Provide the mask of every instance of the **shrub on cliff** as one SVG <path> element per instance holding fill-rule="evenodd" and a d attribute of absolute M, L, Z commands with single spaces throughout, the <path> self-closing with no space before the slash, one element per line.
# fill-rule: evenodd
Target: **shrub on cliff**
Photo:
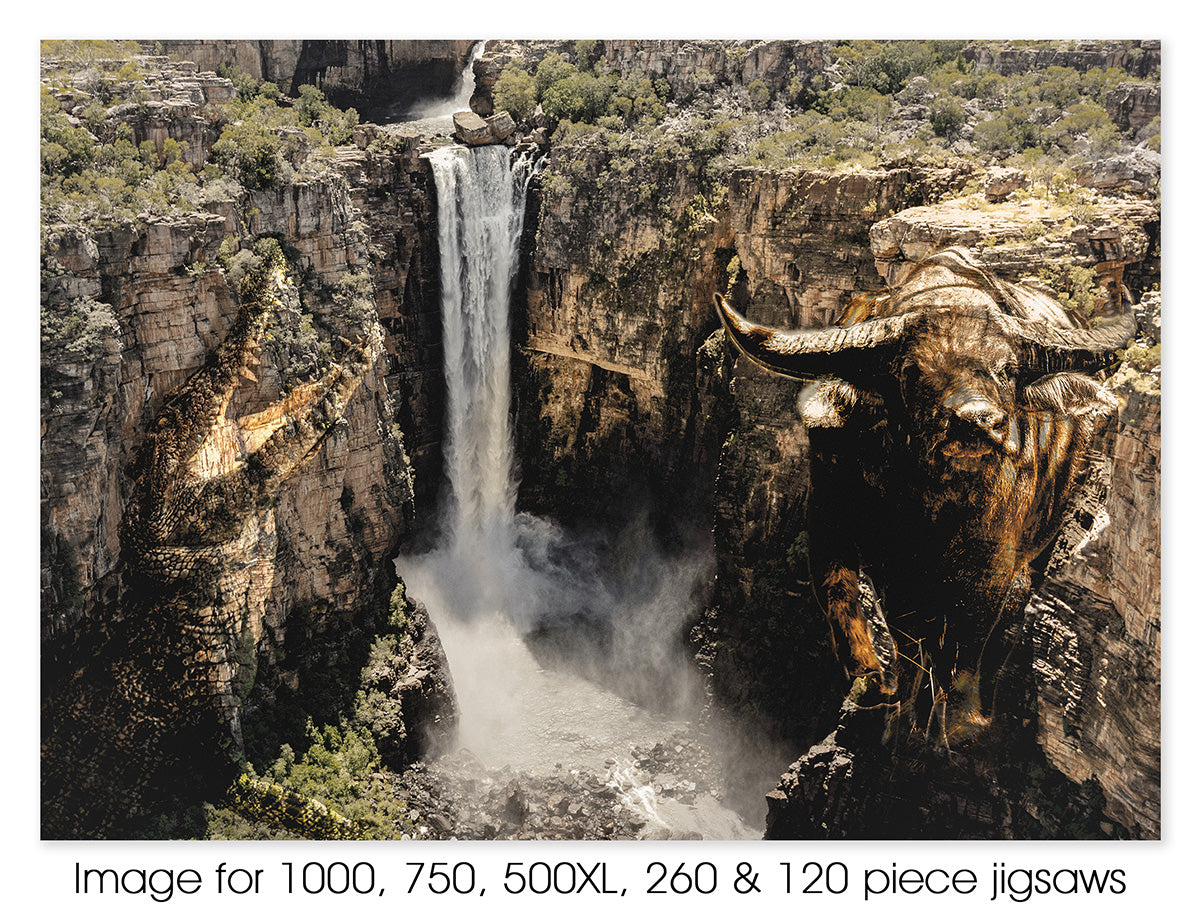
<path fill-rule="evenodd" d="M 310 839 L 395 839 L 418 832 L 407 806 L 392 794 L 388 781 L 376 778 L 383 765 L 369 731 L 345 721 L 318 727 L 309 719 L 305 730 L 308 747 L 300 756 L 286 743 L 280 749 L 279 756 L 266 767 L 265 780 L 257 778 L 253 772 L 241 775 L 230 794 L 229 807 L 207 806 L 206 839 L 279 839 L 302 835 Z M 243 814 L 255 819 L 258 823 L 241 819 Z M 288 816 L 277 816 L 282 809 Z"/>
<path fill-rule="evenodd" d="M 930 108 L 930 123 L 936 136 L 941 137 L 954 136 L 963 125 L 966 119 L 965 113 L 961 105 L 951 97 L 943 97 L 935 100 Z"/>
<path fill-rule="evenodd" d="M 103 98 L 135 98 L 144 88 L 143 79 L 160 79 L 162 75 L 143 72 L 144 63 L 127 58 L 133 47 L 110 43 L 68 42 L 43 45 L 65 55 L 54 59 L 62 68 L 44 70 L 41 94 L 41 172 L 43 224 L 112 222 L 201 210 L 206 198 L 227 199 L 240 193 L 240 187 L 262 189 L 291 180 L 293 165 L 308 172 L 320 172 L 333 153 L 332 144 L 347 144 L 358 121 L 357 111 L 336 109 L 315 87 L 304 87 L 295 105 L 286 104 L 275 85 L 244 76 L 232 66 L 221 71 L 235 82 L 239 97 L 223 106 L 210 106 L 204 113 L 222 129 L 205 170 L 198 172 L 186 161 L 181 143 L 171 138 L 133 143 L 134 129 L 124 118 L 139 118 L 144 112 L 135 105 L 106 108 Z M 114 58 L 99 59 L 95 54 L 112 54 Z"/>
<path fill-rule="evenodd" d="M 1059 265 L 1054 267 L 1048 267 L 1039 271 L 1039 278 L 1049 284 L 1052 289 L 1057 290 L 1056 296 L 1066 311 L 1076 311 L 1085 317 L 1091 317 L 1098 303 L 1107 299 L 1107 293 L 1099 282 L 1095 269 L 1071 265 Z"/>
<path fill-rule="evenodd" d="M 345 145 L 351 142 L 353 130 L 360 122 L 359 114 L 354 108 L 340 109 L 327 101 L 322 91 L 315 86 L 305 85 L 300 87 L 297 98 L 293 103 L 282 95 L 275 83 L 259 81 L 242 73 L 235 65 L 220 67 L 219 73 L 232 81 L 237 89 L 237 98 L 223 107 L 222 114 L 225 119 L 232 122 L 254 123 L 266 129 L 299 128 L 308 132 L 315 147 Z"/>
<path fill-rule="evenodd" d="M 646 77 L 634 74 L 621 81 L 617 86 L 609 107 L 609 113 L 621 117 L 627 124 L 649 126 L 657 123 L 662 120 L 666 113 L 665 103 L 669 94 L 669 86 L 662 80 L 653 81 Z"/>
<path fill-rule="evenodd" d="M 960 41 L 898 41 L 880 42 L 868 40 L 859 40 L 840 43 L 836 49 L 839 56 L 837 66 L 846 84 L 871 89 L 881 94 L 890 95 L 899 92 L 913 76 L 926 74 L 949 61 L 957 59 L 964 43 Z"/>
<path fill-rule="evenodd" d="M 507 110 L 517 123 L 528 121 L 537 102 L 537 93 L 534 77 L 515 61 L 510 61 L 501 73 L 494 88 L 493 99 L 496 110 Z"/>
<path fill-rule="evenodd" d="M 1067 108 L 1060 119 L 1055 124 L 1060 136 L 1069 137 L 1074 139 L 1087 138 L 1091 144 L 1101 143 L 1110 145 L 1114 144 L 1119 134 L 1106 110 L 1100 105 L 1090 100 L 1082 100 Z"/>
<path fill-rule="evenodd" d="M 329 103 L 322 92 L 314 86 L 304 85 L 299 88 L 299 98 L 294 107 L 297 125 L 303 128 L 317 126 L 329 144 L 336 146 L 345 145 L 351 142 L 353 130 L 359 123 L 359 116 L 357 110 L 353 108 L 342 110 Z"/>
<path fill-rule="evenodd" d="M 256 121 L 244 121 L 229 125 L 223 129 L 219 140 L 212 147 L 212 158 L 215 163 L 229 172 L 246 187 L 252 189 L 264 189 L 274 184 L 281 173 L 283 163 L 280 154 L 280 137 Z"/>
<path fill-rule="evenodd" d="M 89 152 L 83 152 L 86 139 L 77 133 L 73 138 L 80 145 L 74 152 L 60 143 L 44 140 L 42 170 L 42 221 L 44 226 L 62 223 L 111 222 L 138 218 L 143 213 L 163 215 L 179 211 L 196 212 L 202 205 L 204 193 L 188 163 L 172 155 L 170 146 L 165 144 L 161 155 L 151 147 L 136 148 L 127 138 L 128 126 L 119 125 L 117 138 L 104 144 L 94 143 Z"/>
<path fill-rule="evenodd" d="M 535 88 L 537 96 L 540 100 L 551 85 L 578 72 L 576 67 L 566 60 L 565 56 L 557 53 L 551 53 L 541 60 L 536 68 L 534 76 Z"/>
<path fill-rule="evenodd" d="M 541 95 L 541 103 L 546 116 L 556 121 L 568 120 L 585 123 L 593 123 L 607 111 L 609 101 L 614 91 L 613 80 L 606 78 L 600 78 L 591 73 L 575 71 L 567 74 L 549 84 Z"/>
<path fill-rule="evenodd" d="M 231 81 L 235 88 L 237 98 L 243 101 L 250 100 L 258 94 L 260 81 L 242 71 L 237 65 L 226 63 L 220 63 L 216 71 L 218 75 Z"/>
<path fill-rule="evenodd" d="M 112 306 L 89 297 L 81 297 L 55 305 L 41 304 L 41 351 L 44 358 L 55 354 L 67 359 L 90 362 L 103 353 L 110 342 L 119 339 L 120 329 Z"/>
<path fill-rule="evenodd" d="M 755 79 L 747 87 L 751 102 L 752 107 L 757 111 L 765 110 L 769 106 L 771 98 L 770 89 L 762 79 Z"/>
<path fill-rule="evenodd" d="M 43 175 L 64 177 L 78 173 L 87 167 L 94 160 L 97 143 L 96 138 L 85 128 L 73 126 L 50 88 L 45 85 L 41 86 L 41 159 Z"/>

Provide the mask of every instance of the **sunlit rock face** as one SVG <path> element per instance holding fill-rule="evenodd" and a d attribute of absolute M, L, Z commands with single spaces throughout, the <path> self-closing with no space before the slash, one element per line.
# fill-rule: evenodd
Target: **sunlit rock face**
<path fill-rule="evenodd" d="M 1105 288 L 1146 290 L 1156 274 L 1157 209 L 1137 199 L 1103 201 L 1089 222 L 1015 201 L 974 208 L 962 193 L 970 172 L 895 168 L 847 175 L 739 169 L 729 177 L 727 197 L 701 229 L 685 235 L 684 205 L 697 190 L 669 164 L 637 165 L 626 183 L 614 177 L 603 152 L 575 151 L 580 165 L 572 181 L 558 181 L 553 157 L 541 193 L 539 231 L 531 252 L 524 345 L 518 349 L 518 440 L 526 473 L 521 497 L 568 513 L 655 489 L 644 481 L 655 476 L 710 481 L 714 519 L 717 571 L 712 597 L 692 636 L 720 704 L 755 712 L 771 729 L 804 747 L 824 736 L 844 694 L 825 624 L 808 582 L 806 525 L 807 439 L 797 414 L 796 386 L 726 357 L 719 339 L 705 343 L 716 322 L 694 306 L 717 286 L 703 274 L 712 269 L 754 320 L 783 327 L 819 327 L 832 321 L 854 296 L 902 280 L 906 266 L 939 244 L 961 243 L 991 268 L 1015 280 L 1033 265 L 1090 266 Z M 1145 441 L 1157 439 L 1157 413 L 1141 395 L 1123 400 L 1113 493 L 1141 547 L 1100 534 L 1101 561 L 1137 565 L 1119 578 L 1137 597 L 1123 602 L 1142 636 L 1112 640 L 1120 622 L 1081 637 L 1073 624 L 1056 624 L 1050 610 L 1041 615 L 1046 632 L 1027 634 L 1035 655 L 1025 689 L 1042 684 L 1040 731 L 1028 739 L 1032 759 L 1042 753 L 1079 784 L 1095 772 L 1103 788 L 1101 823 L 1154 836 L 1157 800 L 1157 670 L 1155 638 L 1157 565 L 1157 460 Z M 1067 668 L 1094 680 L 1118 669 L 1131 721 L 1118 738 L 1063 734 L 1063 697 L 1048 687 Z M 1024 814 L 1005 812 L 979 831 L 1038 833 Z M 1057 642 L 1091 643 L 1098 655 L 1066 657 L 1051 647 L 1049 631 L 1058 628 Z M 686 399 L 672 397 L 666 390 L 681 364 L 697 379 Z M 634 189 L 654 183 L 663 206 L 639 209 Z M 605 174 L 606 207 L 591 207 L 592 182 Z M 1062 575 L 1078 578 L 1080 559 Z M 1091 578 L 1099 596 L 1112 589 Z"/>
<path fill-rule="evenodd" d="M 1121 823 L 1141 830 L 1143 836 L 1157 836 L 1160 824 L 1160 774 L 1161 602 L 1160 399 L 1157 393 L 1121 390 L 1123 404 L 1114 449 L 1113 483 L 1108 505 L 1109 525 L 1057 576 L 1043 588 L 1033 633 L 1041 743 L 1054 766 L 1078 782 L 1093 778 L 1103 787 L 1112 815 Z"/>
<path fill-rule="evenodd" d="M 367 116 L 393 108 L 401 111 L 419 101 L 448 94 L 468 60 L 474 40 L 454 40 L 198 40 L 176 39 L 157 42 L 163 53 L 174 53 L 197 64 L 201 70 L 216 71 L 221 64 L 232 64 L 257 79 L 273 82 L 284 92 L 295 96 L 300 85 L 316 85 L 339 107 L 354 107 Z"/>
<path fill-rule="evenodd" d="M 981 67 L 989 68 L 1006 75 L 1054 66 L 1068 67 L 1082 72 L 1097 67 L 1104 69 L 1116 66 L 1143 78 L 1161 65 L 1161 41 L 1148 40 L 1137 43 L 1098 40 L 1092 41 L 1072 42 L 1069 47 L 1050 45 L 1043 47 L 1033 47 L 1005 44 L 997 48 L 990 43 L 968 44 L 963 55 Z"/>
<path fill-rule="evenodd" d="M 116 321 L 102 332 L 112 337 L 89 373 L 81 374 L 71 354 L 48 352 L 43 467 L 45 529 L 53 544 L 43 558 L 49 569 L 69 566 L 79 601 L 49 601 L 47 625 L 66 621 L 84 609 L 95 584 L 113 571 L 118 557 L 115 530 L 124 485 L 121 471 L 168 391 L 198 369 L 232 324 L 237 304 L 216 265 L 228 222 L 216 215 L 86 233 L 66 227 L 49 257 L 50 269 L 71 271 L 50 295 L 57 297 L 88 291 L 109 303 Z M 389 363 L 382 359 L 364 382 L 365 392 L 350 405 L 346 430 L 331 437 L 327 448 L 281 497 L 275 512 L 297 536 L 285 553 L 296 556 L 296 569 L 278 571 L 285 599 L 305 602 L 327 595 L 348 611 L 358 587 L 344 575 L 363 558 L 383 555 L 396 538 L 410 494 L 377 472 L 390 467 L 397 482 L 406 475 L 406 455 L 389 434 L 398 412 L 388 387 Z M 258 235 L 280 230 L 305 264 L 329 287 L 349 272 L 370 266 L 349 235 L 352 211 L 348 194 L 319 186 L 288 192 L 260 192 L 249 203 L 254 212 L 247 220 Z M 258 385 L 237 389 L 233 410 L 255 414 L 277 402 L 284 385 L 284 367 L 272 364 L 268 343 Z M 395 313 L 395 298 L 404 296 L 409 263 L 402 263 L 385 291 L 384 313 Z M 299 300 L 279 320 L 284 325 L 301 321 Z M 319 313 L 333 304 L 318 299 L 305 309 Z M 47 582 L 61 581 L 62 576 L 48 574 Z M 340 560 L 331 551 L 350 551 Z"/>
<path fill-rule="evenodd" d="M 414 519 L 414 465 L 438 466 L 440 396 L 436 297 L 426 298 L 437 277 L 426 265 L 431 209 L 418 139 L 385 140 L 368 150 L 371 128 L 362 128 L 362 146 L 341 149 L 328 177 L 209 202 L 205 213 L 136 220 L 112 227 L 49 226 L 43 261 L 43 318 L 50 316 L 42 356 L 42 617 L 47 671 L 69 670 L 134 602 L 119 529 L 134 488 L 133 459 L 174 389 L 203 368 L 233 327 L 241 305 L 222 263 L 264 235 L 282 240 L 293 280 L 262 335 L 258 361 L 236 387 L 189 467 L 196 480 L 215 480 L 244 465 L 275 433 L 301 421 L 313 404 L 305 387 L 330 366 L 327 359 L 370 332 L 380 347 L 316 448 L 284 481 L 269 503 L 251 513 L 224 546 L 219 577 L 196 607 L 200 626 L 211 616 L 219 644 L 208 645 L 216 693 L 224 697 L 231 740 L 237 745 L 243 709 L 261 710 L 364 651 L 396 581 L 389 560 Z M 397 660 L 396 696 L 411 696 L 409 714 L 433 723 L 451 708 L 439 644 L 422 611 L 413 610 L 412 659 Z M 397 763 L 418 753 L 426 737 L 414 719 L 407 747 L 388 752 Z M 199 140 L 185 148 L 203 163 L 208 147 Z M 347 313 L 347 290 L 362 292 Z"/>

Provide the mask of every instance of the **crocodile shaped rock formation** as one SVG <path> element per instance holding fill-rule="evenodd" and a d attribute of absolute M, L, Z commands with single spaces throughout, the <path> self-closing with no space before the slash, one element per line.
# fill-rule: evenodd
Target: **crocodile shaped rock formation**
<path fill-rule="evenodd" d="M 261 411 L 234 418 L 225 416 L 242 378 L 256 381 L 253 369 L 267 324 L 288 282 L 286 261 L 273 239 L 255 246 L 261 260 L 239 284 L 240 311 L 232 328 L 201 369 L 170 393 L 130 467 L 133 486 L 120 527 L 123 567 L 120 599 L 67 654 L 68 663 L 44 666 L 43 704 L 42 771 L 43 835 L 49 838 L 122 836 L 126 824 L 152 810 L 154 800 L 194 792 L 211 797 L 231 783 L 241 758 L 240 708 L 242 696 L 253 680 L 255 629 L 262 624 L 251 611 L 246 571 L 274 554 L 272 504 L 282 484 L 319 451 L 383 347 L 378 323 L 369 321 L 357 343 L 346 342 L 340 362 Z"/>

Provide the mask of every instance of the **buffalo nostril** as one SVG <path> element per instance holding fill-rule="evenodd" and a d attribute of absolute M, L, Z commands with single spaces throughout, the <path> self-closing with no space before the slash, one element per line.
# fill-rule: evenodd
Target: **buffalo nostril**
<path fill-rule="evenodd" d="M 993 402 L 979 395 L 956 393 L 945 399 L 944 403 L 960 420 L 977 426 L 982 433 L 1010 454 L 1018 448 L 1018 438 L 1015 424 L 1002 409 Z"/>
<path fill-rule="evenodd" d="M 979 397 L 953 398 L 947 400 L 947 406 L 951 408 L 959 418 L 965 421 L 977 424 L 986 431 L 995 430 L 1005 419 L 1005 414 L 1000 408 L 990 401 Z"/>

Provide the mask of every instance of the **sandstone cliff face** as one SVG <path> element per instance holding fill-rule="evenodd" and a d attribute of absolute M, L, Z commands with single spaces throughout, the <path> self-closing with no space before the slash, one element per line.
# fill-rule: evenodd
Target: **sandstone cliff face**
<path fill-rule="evenodd" d="M 394 420 L 403 432 L 406 453 L 411 464 L 416 511 L 424 521 L 433 505 L 441 473 L 441 435 L 443 408 L 440 289 L 436 220 L 436 198 L 428 165 L 420 156 L 427 149 L 419 138 L 393 136 L 367 124 L 356 134 L 356 146 L 339 149 L 338 172 L 346 182 L 356 230 L 367 243 L 378 317 L 385 330 L 385 345 L 388 355 L 385 383 L 393 396 Z"/>
<path fill-rule="evenodd" d="M 1002 42 L 974 42 L 964 50 L 964 56 L 976 62 L 977 68 L 991 68 L 1005 75 L 1054 66 L 1067 67 L 1081 71 L 1097 68 L 1119 67 L 1142 78 L 1161 66 L 1161 42 L 1157 40 L 1144 40 L 1135 47 L 1127 47 L 1127 43 L 1114 41 L 1044 42 L 1021 44 Z"/>
<path fill-rule="evenodd" d="M 1145 83 L 1123 83 L 1106 94 L 1104 106 L 1106 110 L 1119 129 L 1140 131 L 1161 116 L 1161 90 L 1157 84 Z"/>
<path fill-rule="evenodd" d="M 523 499 L 564 512 L 614 504 L 632 484 L 665 470 L 712 484 L 717 574 L 710 603 L 691 636 L 718 703 L 730 706 L 802 749 L 826 733 L 844 693 L 824 621 L 807 580 L 806 490 L 808 441 L 795 409 L 796 386 L 729 356 L 718 336 L 691 350 L 716 324 L 706 313 L 713 289 L 725 290 L 755 321 L 792 328 L 827 325 L 854 296 L 902 279 L 908 262 L 944 245 L 961 244 L 1006 276 L 1036 275 L 1044 267 L 1091 269 L 1102 290 L 1131 286 L 1137 298 L 1157 274 L 1157 208 L 1136 198 L 1107 198 L 1071 213 L 1033 198 L 992 203 L 965 193 L 970 171 L 899 168 L 844 174 L 742 170 L 731 173 L 722 202 L 708 211 L 702 230 L 682 234 L 683 204 L 696 188 L 671 165 L 654 174 L 648 162 L 633 168 L 631 184 L 606 185 L 606 208 L 588 208 L 596 176 L 611 174 L 607 152 L 577 153 L 576 175 L 567 183 L 552 159 L 542 191 L 540 229 L 532 256 L 523 347 L 526 384 L 521 388 Z M 1123 515 L 1097 543 L 1103 559 L 1080 560 L 1046 589 L 1048 595 L 1074 582 L 1073 607 L 1099 605 L 1100 611 L 1040 613 L 1043 630 L 1026 635 L 1038 674 L 1040 719 L 1023 766 L 1080 784 L 1098 778 L 1106 827 L 1155 835 L 1157 817 L 1157 596 L 1148 585 L 1157 583 L 1157 413 L 1139 401 L 1123 412 L 1111 512 Z M 1092 796 L 1065 781 L 1044 789 L 1066 807 L 1039 826 L 1016 800 L 997 801 L 994 811 L 956 820 L 958 835 L 1049 835 L 1062 812 L 1090 810 Z M 1078 698 L 1102 681 L 1127 727 L 1103 729 L 1097 700 L 1080 709 Z M 677 371 L 675 360 L 698 380 L 688 401 L 657 397 Z M 935 804 L 976 806 L 991 789 L 967 780 Z M 1080 585 L 1081 569 L 1106 565 L 1123 584 L 1122 613 L 1103 609 L 1117 603 L 1097 572 Z M 655 213 L 638 208 L 629 193 L 650 183 L 665 192 Z M 628 283 L 638 262 L 651 266 L 649 282 Z M 701 486 L 693 495 L 700 512 L 710 511 Z M 1051 688 L 1067 670 L 1074 689 Z M 1134 545 L 1116 535 L 1135 532 Z"/>
<path fill-rule="evenodd" d="M 661 509 L 679 495 L 676 508 L 683 510 L 708 488 L 698 472 L 696 456 L 713 432 L 698 404 L 694 354 L 714 323 L 708 306 L 716 273 L 717 222 L 696 199 L 700 189 L 683 153 L 651 168 L 600 146 L 568 158 L 552 158 L 547 175 L 566 167 L 577 172 L 575 183 L 549 179 L 540 192 L 540 212 L 515 333 L 518 449 L 522 470 L 521 502 L 538 510 L 576 516 L 591 512 L 610 519 L 650 503 Z M 604 194 L 605 206 L 595 206 L 596 194 Z"/>
<path fill-rule="evenodd" d="M 282 241 L 299 288 L 271 319 L 255 379 L 239 384 L 228 410 L 233 417 L 271 409 L 351 328 L 383 325 L 386 351 L 373 365 L 317 453 L 282 487 L 273 506 L 242 531 L 235 549 L 238 569 L 221 580 L 220 592 L 235 609 L 244 643 L 219 650 L 224 691 L 238 705 L 259 672 L 253 706 L 270 706 L 276 693 L 303 689 L 310 676 L 347 663 L 372 628 L 396 579 L 390 561 L 413 518 L 413 473 L 404 438 L 417 443 L 415 462 L 436 467 L 440 390 L 436 290 L 429 286 L 431 196 L 416 140 L 370 142 L 360 131 L 361 148 L 344 149 L 328 177 L 213 201 L 205 213 L 152 216 L 108 227 L 48 226 L 43 260 L 42 525 L 43 631 L 54 658 L 92 624 L 123 607 L 124 576 L 119 525 L 130 495 L 130 461 L 170 391 L 200 368 L 230 331 L 239 303 L 220 264 L 234 241 L 273 235 Z M 453 721 L 440 647 L 422 609 L 413 608 L 415 650 L 421 658 L 400 694 L 412 695 L 411 740 L 397 760 L 419 752 L 424 724 L 444 733 Z M 347 311 L 346 289 L 358 290 L 357 312 Z M 208 145 L 199 141 L 187 149 L 202 162 Z M 217 467 L 238 460 L 213 454 Z"/>
<path fill-rule="evenodd" d="M 1078 266 L 1092 270 L 1114 305 L 1119 308 L 1121 286 L 1132 282 L 1135 289 L 1156 237 L 1157 207 L 1138 199 L 1101 199 L 1072 207 L 1036 198 L 986 203 L 973 196 L 928 207 L 916 207 L 870 226 L 870 243 L 880 273 L 891 286 L 902 282 L 908 265 L 940 247 L 957 244 L 971 249 L 982 264 L 1006 279 L 1039 278 L 1049 282 L 1053 271 Z"/>
<path fill-rule="evenodd" d="M 172 39 L 147 44 L 195 63 L 203 70 L 214 71 L 222 64 L 233 64 L 254 78 L 276 83 L 283 92 L 295 96 L 301 84 L 316 85 L 338 107 L 354 107 L 365 113 L 395 107 L 401 110 L 418 100 L 446 95 L 465 66 L 474 42 L 468 40 L 211 40 Z"/>
<path fill-rule="evenodd" d="M 1038 693 L 1039 742 L 1054 766 L 1077 782 L 1095 778 L 1103 789 L 1111 817 L 1151 838 L 1159 835 L 1160 821 L 1161 561 L 1161 491 L 1160 400 L 1158 393 L 1121 388 L 1122 406 L 1115 444 L 1112 492 L 1108 502 L 1109 524 L 1075 561 L 1042 588 L 1032 632 Z"/>

